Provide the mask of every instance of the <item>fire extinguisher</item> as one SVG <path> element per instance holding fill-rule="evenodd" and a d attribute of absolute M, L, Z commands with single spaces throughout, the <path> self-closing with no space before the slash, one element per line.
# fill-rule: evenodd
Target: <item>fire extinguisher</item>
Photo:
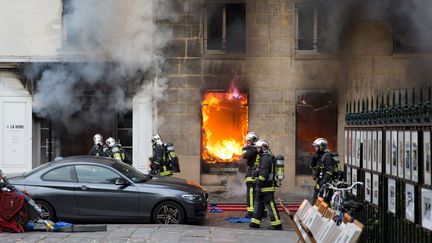
<path fill-rule="evenodd" d="M 280 186 L 284 177 L 284 156 L 280 155 L 279 155 L 277 156 L 276 157 L 276 161 L 275 165 L 276 173 L 276 181 L 278 186 Z"/>

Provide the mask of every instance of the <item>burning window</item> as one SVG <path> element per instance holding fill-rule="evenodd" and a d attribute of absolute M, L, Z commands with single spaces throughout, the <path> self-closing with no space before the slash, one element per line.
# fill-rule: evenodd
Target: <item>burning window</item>
<path fill-rule="evenodd" d="M 246 94 L 238 92 L 236 88 L 230 88 L 228 92 L 222 91 L 207 91 L 203 93 L 202 108 L 202 158 L 205 165 L 214 165 L 209 167 L 216 168 L 215 164 L 220 162 L 224 163 L 223 168 L 218 171 L 237 171 L 231 167 L 234 162 L 238 162 L 241 156 L 244 137 L 248 130 L 248 100 Z M 210 171 L 215 171 L 215 169 L 210 169 Z M 232 169 L 227 169 L 229 167 Z"/>

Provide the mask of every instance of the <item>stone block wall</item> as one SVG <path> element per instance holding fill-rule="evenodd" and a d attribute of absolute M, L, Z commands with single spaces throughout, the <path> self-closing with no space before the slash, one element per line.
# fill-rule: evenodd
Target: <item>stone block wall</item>
<path fill-rule="evenodd" d="M 226 89 L 235 72 L 240 76 L 239 88 L 249 93 L 249 130 L 258 132 L 261 137 L 269 141 L 273 153 L 285 155 L 285 168 L 286 178 L 280 192 L 289 193 L 305 194 L 309 192 L 307 186 L 313 183 L 310 177 L 295 175 L 295 120 L 296 90 L 337 90 L 339 97 L 338 135 L 338 152 L 343 156 L 343 136 L 345 105 L 347 101 L 353 98 L 372 94 L 390 87 L 396 88 L 404 85 L 410 75 L 407 70 L 410 62 L 404 57 L 396 57 L 392 52 L 392 40 L 391 31 L 387 25 L 382 23 L 361 23 L 354 29 L 349 46 L 342 55 L 312 54 L 297 53 L 295 49 L 295 0 L 245 0 L 246 6 L 246 51 L 244 55 L 208 55 L 203 48 L 205 2 L 240 2 L 238 1 L 195 1 L 191 1 L 186 9 L 179 11 L 180 21 L 172 26 L 174 35 L 174 39 L 168 48 L 167 57 L 164 69 L 169 81 L 166 100 L 158 104 L 158 116 L 164 119 L 164 123 L 159 127 L 159 131 L 165 139 L 174 142 L 182 164 L 183 173 L 179 176 L 199 180 L 202 184 L 215 185 L 228 178 L 217 176 L 201 175 L 200 166 L 201 119 L 200 110 L 201 93 L 206 89 Z"/>

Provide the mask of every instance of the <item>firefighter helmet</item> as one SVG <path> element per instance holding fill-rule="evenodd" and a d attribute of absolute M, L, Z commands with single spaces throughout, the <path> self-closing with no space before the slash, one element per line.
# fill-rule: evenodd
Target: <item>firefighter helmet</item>
<path fill-rule="evenodd" d="M 161 136 L 159 134 L 155 134 L 157 135 L 152 136 L 151 140 L 152 144 L 157 145 L 155 144 L 161 145 L 163 144 Z"/>
<path fill-rule="evenodd" d="M 315 147 L 318 147 L 322 149 L 323 149 L 327 148 L 328 144 L 327 140 L 324 138 L 318 138 L 311 144 Z"/>
<path fill-rule="evenodd" d="M 257 134 L 258 133 L 252 132 L 250 132 L 246 135 L 245 139 L 246 137 L 246 141 L 249 141 L 254 144 L 255 143 L 257 142 L 259 138 Z"/>
<path fill-rule="evenodd" d="M 103 139 L 102 135 L 98 134 L 95 134 L 93 138 L 94 144 L 97 145 L 103 145 Z"/>
<path fill-rule="evenodd" d="M 259 140 L 254 144 L 258 147 L 263 148 L 263 147 L 265 148 L 269 148 L 269 143 L 265 140 L 261 139 Z"/>
<path fill-rule="evenodd" d="M 106 144 L 110 147 L 113 147 L 115 145 L 115 141 L 114 138 L 110 137 L 106 140 Z"/>

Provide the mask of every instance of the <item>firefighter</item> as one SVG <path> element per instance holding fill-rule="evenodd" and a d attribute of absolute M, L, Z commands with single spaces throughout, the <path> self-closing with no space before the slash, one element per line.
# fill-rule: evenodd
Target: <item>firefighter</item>
<path fill-rule="evenodd" d="M 153 136 L 151 140 L 153 149 L 153 155 L 150 159 L 151 163 L 151 173 L 154 174 L 162 176 L 169 176 L 173 175 L 173 171 L 172 171 L 168 154 L 168 152 L 160 135 L 158 134 L 157 134 Z"/>
<path fill-rule="evenodd" d="M 121 144 L 117 143 L 116 142 L 113 137 L 109 137 L 106 141 L 107 146 L 108 144 L 109 149 L 108 153 L 109 157 L 111 157 L 119 161 L 126 163 L 131 164 L 131 162 L 127 153 L 122 147 Z"/>
<path fill-rule="evenodd" d="M 245 180 L 246 184 L 247 191 L 246 195 L 247 209 L 247 213 L 245 216 L 246 218 L 250 218 L 253 216 L 254 206 L 254 192 L 255 180 L 256 179 L 252 178 L 254 168 L 258 153 L 255 143 L 258 141 L 258 135 L 254 132 L 250 132 L 245 136 L 246 144 L 242 150 L 242 157 L 241 162 L 246 164 L 247 167 Z"/>
<path fill-rule="evenodd" d="M 95 134 L 93 138 L 94 144 L 88 154 L 88 155 L 97 156 L 106 156 L 107 151 L 108 153 L 108 148 L 107 146 L 103 144 L 103 139 L 102 135 L 98 134 Z"/>
<path fill-rule="evenodd" d="M 249 227 L 254 228 L 259 228 L 262 219 L 264 215 L 265 208 L 271 221 L 271 225 L 268 229 L 277 230 L 282 230 L 282 223 L 276 207 L 274 199 L 274 195 L 276 186 L 276 180 L 275 176 L 276 172 L 275 164 L 276 164 L 275 158 L 269 149 L 269 145 L 267 141 L 263 140 L 258 140 L 255 145 L 257 148 L 259 156 L 259 162 L 255 169 L 254 173 L 255 183 L 255 203 L 253 215 Z"/>
<path fill-rule="evenodd" d="M 332 155 L 328 149 L 328 141 L 324 138 L 317 138 L 312 144 L 314 147 L 316 152 L 311 162 L 310 166 L 313 172 L 313 178 L 316 182 L 314 188 L 314 192 L 313 197 L 312 204 L 314 204 L 318 196 L 323 196 L 323 186 L 327 183 L 333 181 L 333 175 L 335 171 L 334 166 L 334 161 Z M 332 195 L 327 195 L 325 198 L 328 202 Z"/>

